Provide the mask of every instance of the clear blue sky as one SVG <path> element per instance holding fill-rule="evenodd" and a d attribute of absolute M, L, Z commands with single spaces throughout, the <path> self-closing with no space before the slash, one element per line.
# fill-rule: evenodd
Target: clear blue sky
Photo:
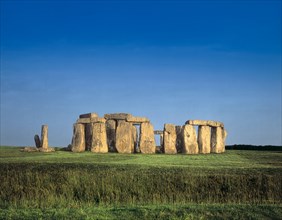
<path fill-rule="evenodd" d="M 53 146 L 67 146 L 71 141 L 73 124 L 80 113 L 96 112 L 100 115 L 116 112 L 129 112 L 135 116 L 148 116 L 156 129 L 162 129 L 164 123 L 183 124 L 189 119 L 206 119 L 222 121 L 228 132 L 227 144 L 235 144 L 282 145 L 281 134 L 281 0 L 197 1 L 13 1 L 1 0 L 1 145 L 34 145 L 33 135 L 40 132 L 42 124 L 49 124 L 49 143 Z"/>

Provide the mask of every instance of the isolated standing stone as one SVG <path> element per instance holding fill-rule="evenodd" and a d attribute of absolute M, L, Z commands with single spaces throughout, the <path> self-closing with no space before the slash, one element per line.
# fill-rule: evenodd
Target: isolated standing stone
<path fill-rule="evenodd" d="M 183 136 L 182 138 L 183 133 L 182 132 L 183 126 L 175 126 L 176 130 L 176 137 L 177 135 L 176 141 L 176 145 L 177 153 L 182 153 L 183 149 Z"/>
<path fill-rule="evenodd" d="M 210 145 L 211 138 L 211 134 L 210 127 L 208 126 L 199 126 L 198 131 L 198 141 L 199 149 L 199 153 L 204 153 L 202 154 L 210 153 L 211 149 L 211 143 Z"/>
<path fill-rule="evenodd" d="M 41 142 L 39 137 L 40 136 L 36 134 L 34 137 L 35 143 L 36 148 L 40 148 L 41 146 Z"/>
<path fill-rule="evenodd" d="M 43 149 L 47 149 L 48 147 L 48 125 L 42 125 L 41 136 L 41 146 Z"/>
<path fill-rule="evenodd" d="M 199 153 L 199 149 L 198 145 L 196 132 L 195 128 L 191 125 L 185 124 L 187 125 L 184 125 L 182 130 L 183 142 L 183 150 L 182 152 L 186 154 L 197 154 Z"/>
<path fill-rule="evenodd" d="M 109 151 L 112 152 L 116 152 L 115 141 L 116 143 L 116 121 L 114 120 L 107 120 L 106 123 L 107 142 L 108 143 Z"/>
<path fill-rule="evenodd" d="M 156 151 L 156 147 L 154 135 L 154 129 L 151 123 L 145 122 L 146 123 L 141 123 L 140 132 L 140 149 L 141 153 L 149 154 L 157 152 Z"/>
<path fill-rule="evenodd" d="M 122 153 L 133 153 L 134 151 L 134 147 L 133 136 L 132 132 L 133 132 L 132 126 L 130 123 L 123 121 L 119 121 L 116 131 L 116 146 L 117 152 Z"/>
<path fill-rule="evenodd" d="M 81 152 L 85 151 L 85 128 L 84 124 L 80 124 L 76 123 L 73 127 L 73 133 L 72 144 L 71 151 L 76 152 Z"/>
<path fill-rule="evenodd" d="M 176 146 L 176 139 L 177 135 L 176 134 L 176 130 L 175 125 L 171 124 L 165 124 L 164 129 L 164 153 L 169 154 L 175 154 L 177 153 Z"/>
<path fill-rule="evenodd" d="M 106 153 L 108 152 L 107 137 L 106 132 L 106 128 L 105 123 L 93 123 L 91 124 L 92 128 L 92 137 L 91 148 L 91 152 L 100 153 Z"/>

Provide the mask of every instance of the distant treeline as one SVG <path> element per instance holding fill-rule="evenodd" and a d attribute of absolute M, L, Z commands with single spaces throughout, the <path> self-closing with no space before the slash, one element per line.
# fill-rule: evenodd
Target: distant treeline
<path fill-rule="evenodd" d="M 268 151 L 282 151 L 282 146 L 266 145 L 263 146 L 259 145 L 246 145 L 241 144 L 237 145 L 227 145 L 226 148 L 228 150 L 251 150 Z"/>

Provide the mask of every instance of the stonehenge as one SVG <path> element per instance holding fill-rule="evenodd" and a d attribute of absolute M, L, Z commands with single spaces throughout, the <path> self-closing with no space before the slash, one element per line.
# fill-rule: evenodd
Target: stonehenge
<path fill-rule="evenodd" d="M 179 153 L 186 154 L 198 154 L 221 153 L 225 152 L 225 141 L 227 133 L 222 122 L 207 120 L 187 120 L 184 125 L 164 124 L 163 130 L 155 130 L 149 119 L 145 117 L 139 117 L 126 113 L 120 113 L 106 114 L 100 118 L 97 113 L 88 113 L 80 115 L 73 127 L 73 133 L 72 142 L 69 148 L 73 152 L 79 152 L 90 151 L 96 153 L 102 153 L 113 152 L 130 154 L 133 153 L 152 154 L 156 153 L 175 154 Z M 156 146 L 155 136 L 159 134 L 159 146 Z M 36 146 L 38 146 L 38 142 L 39 137 L 35 137 Z M 42 134 L 45 132 L 42 126 Z M 42 139 L 44 141 L 43 134 Z"/>

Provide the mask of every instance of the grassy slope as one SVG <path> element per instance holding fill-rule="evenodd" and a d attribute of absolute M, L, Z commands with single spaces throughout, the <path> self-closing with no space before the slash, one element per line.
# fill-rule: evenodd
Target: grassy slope
<path fill-rule="evenodd" d="M 45 218 L 62 218 L 69 215 L 84 218 L 98 217 L 103 218 L 115 218 L 119 219 L 128 218 L 178 218 L 182 219 L 205 218 L 258 218 L 281 219 L 281 178 L 282 152 L 234 151 L 228 151 L 223 154 L 195 155 L 149 155 L 131 154 L 127 155 L 113 154 L 74 153 L 59 151 L 50 154 L 20 152 L 18 148 L 0 147 L 0 186 L 2 191 L 0 199 L 2 210 L 0 218 L 30 218 L 34 216 Z M 47 191 L 45 201 L 49 202 L 38 205 L 37 194 L 44 194 L 44 190 Z M 228 189 L 221 189 L 217 192 L 215 188 L 210 188 L 210 181 L 219 186 L 224 185 Z M 62 202 L 49 196 L 54 192 L 59 193 L 62 200 L 70 200 Z M 205 191 L 212 191 L 206 195 L 204 191 L 194 193 L 200 183 Z M 187 194 L 187 187 L 196 197 L 188 197 L 182 194 Z M 256 186 L 251 192 L 244 192 L 244 187 L 251 187 Z M 119 191 L 115 189 L 122 185 L 126 191 Z M 66 195 L 70 190 L 78 190 L 74 197 L 74 192 Z M 22 202 L 18 203 L 18 195 L 21 195 Z M 92 192 L 87 186 L 94 184 Z M 129 184 L 135 185 L 135 187 L 126 188 Z M 118 200 L 117 204 L 113 205 L 112 200 Z M 27 193 L 22 191 L 32 192 L 30 198 Z M 222 204 L 212 204 L 211 201 L 219 202 Z M 76 195 L 82 191 L 83 186 L 84 194 Z M 115 197 L 111 197 L 111 193 L 115 193 Z M 197 205 L 189 204 L 197 201 Z M 152 197 L 147 196 L 148 190 Z M 154 183 L 156 188 L 150 186 Z M 16 186 L 11 189 L 11 184 Z M 100 200 L 98 204 L 95 198 Z M 258 202 L 262 205 L 254 205 Z M 160 187 L 163 182 L 165 186 Z M 273 189 L 267 192 L 262 191 Z M 226 200 L 226 196 L 231 198 Z M 149 203 L 153 205 L 143 205 Z M 226 193 L 219 196 L 220 193 Z"/>

